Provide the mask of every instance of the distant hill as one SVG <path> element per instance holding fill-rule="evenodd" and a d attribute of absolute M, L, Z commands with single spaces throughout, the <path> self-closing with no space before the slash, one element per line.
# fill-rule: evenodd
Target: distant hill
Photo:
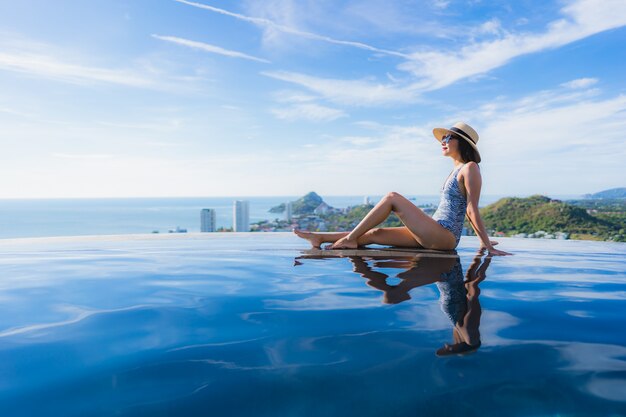
<path fill-rule="evenodd" d="M 585 198 L 598 199 L 626 199 L 626 187 L 622 187 L 620 188 L 615 188 L 602 191 L 597 193 L 584 195 Z"/>
<path fill-rule="evenodd" d="M 315 209 L 321 204 L 323 203 L 323 199 L 315 192 L 311 192 L 297 200 L 292 202 L 292 206 L 293 214 L 298 215 L 308 214 L 312 214 Z M 269 210 L 272 213 L 282 213 L 286 210 L 286 206 L 284 203 L 277 206 L 273 207 Z"/>
<path fill-rule="evenodd" d="M 620 225 L 609 220 L 599 218 L 589 215 L 585 209 L 540 195 L 536 195 L 526 198 L 504 198 L 482 209 L 481 214 L 487 229 L 507 234 L 524 233 L 532 233 L 542 230 L 550 233 L 561 232 L 569 233 L 574 238 L 595 238 L 601 240 L 610 239 L 620 234 Z"/>

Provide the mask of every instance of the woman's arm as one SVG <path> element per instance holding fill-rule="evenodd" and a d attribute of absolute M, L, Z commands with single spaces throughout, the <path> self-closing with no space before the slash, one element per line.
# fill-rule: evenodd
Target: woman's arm
<path fill-rule="evenodd" d="M 481 218 L 478 206 L 482 183 L 482 179 L 478 165 L 474 162 L 469 162 L 463 170 L 464 172 L 463 179 L 466 192 L 467 204 L 467 216 L 470 222 L 481 242 L 482 247 L 486 248 L 491 255 L 511 255 L 509 253 L 495 249 L 489 238 L 483 222 Z"/>

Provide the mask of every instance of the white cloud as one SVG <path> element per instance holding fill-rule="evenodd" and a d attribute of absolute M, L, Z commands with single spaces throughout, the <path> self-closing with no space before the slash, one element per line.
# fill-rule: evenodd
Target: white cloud
<path fill-rule="evenodd" d="M 622 146 L 622 132 L 626 131 L 626 96 L 620 95 L 602 99 L 594 90 L 580 91 L 558 88 L 514 100 L 504 97 L 494 103 L 461 111 L 448 121 L 430 121 L 414 126 L 393 126 L 364 121 L 356 122 L 356 126 L 369 130 L 371 134 L 360 136 L 342 136 L 326 138 L 299 152 L 291 152 L 282 163 L 293 166 L 297 160 L 298 172 L 294 174 L 302 187 L 315 189 L 328 194 L 381 194 L 392 190 L 407 194 L 436 194 L 449 168 L 449 160 L 440 157 L 439 148 L 430 131 L 436 125 L 446 125 L 459 119 L 466 120 L 476 128 L 480 135 L 479 145 L 483 159 L 483 194 L 526 195 L 540 193 L 551 195 L 581 194 L 621 185 L 623 167 L 622 162 L 626 157 L 626 150 Z M 336 183 L 335 178 L 367 178 L 364 182 Z"/>
<path fill-rule="evenodd" d="M 336 7 L 336 2 L 325 2 L 329 6 L 323 15 L 314 22 L 317 26 L 328 27 L 335 32 L 346 32 L 354 36 L 362 36 L 369 39 L 375 36 L 387 40 L 399 35 L 403 37 L 402 46 L 409 46 L 416 39 L 456 39 L 467 35 L 467 28 L 460 25 L 442 25 L 441 18 L 443 9 L 426 4 L 426 1 L 421 1 L 417 8 L 415 0 L 397 0 L 393 1 L 381 0 L 348 0 L 345 8 Z"/>
<path fill-rule="evenodd" d="M 303 103 L 301 104 L 296 104 L 290 107 L 277 108 L 271 109 L 272 114 L 279 119 L 292 121 L 299 120 L 306 120 L 318 122 L 335 120 L 339 118 L 348 116 L 341 110 L 335 109 L 312 103 Z"/>
<path fill-rule="evenodd" d="M 595 34 L 601 32 L 626 25 L 626 3 L 622 0 L 580 0 L 572 1 L 560 11 L 565 17 L 551 22 L 544 33 L 531 33 L 515 34 L 504 32 L 498 39 L 481 42 L 473 42 L 460 48 L 456 47 L 454 51 L 419 51 L 412 54 L 407 62 L 400 64 L 399 68 L 413 74 L 418 80 L 412 87 L 424 90 L 433 90 L 445 87 L 457 81 L 492 70 L 506 64 L 511 60 L 519 56 L 559 47 Z M 492 24 L 490 29 L 494 31 L 499 29 Z"/>
<path fill-rule="evenodd" d="M 294 38 L 300 38 L 300 36 L 292 36 L 291 34 L 279 29 L 283 27 L 301 30 L 301 28 L 306 26 L 304 20 L 310 19 L 315 13 L 317 4 L 321 4 L 324 2 L 313 2 L 309 0 L 265 0 L 261 2 L 254 0 L 245 0 L 240 3 L 246 15 L 264 19 L 268 23 L 255 25 L 261 30 L 263 46 L 269 50 L 276 51 L 283 48 L 288 45 L 293 45 Z"/>
<path fill-rule="evenodd" d="M 102 68 L 70 63 L 52 56 L 48 56 L 40 54 L 24 52 L 4 53 L 0 54 L 0 70 L 4 70 L 73 83 L 101 82 L 134 87 L 151 88 L 157 87 L 154 81 L 130 70 Z"/>
<path fill-rule="evenodd" d="M 440 186 L 439 173 L 443 182 L 448 162 L 439 157 L 439 147 L 432 136 L 430 126 L 389 126 L 386 130 L 377 135 L 357 137 L 338 137 L 317 143 L 315 147 L 305 149 L 300 153 L 292 155 L 303 175 L 299 180 L 303 188 L 315 189 L 328 194 L 362 194 L 366 195 L 381 194 L 391 191 L 396 191 L 406 194 L 436 194 Z M 347 180 L 337 182 L 338 178 Z M 424 171 L 430 174 L 423 175 Z"/>
<path fill-rule="evenodd" d="M 432 0 L 432 6 L 438 9 L 446 9 L 449 5 L 450 1 L 448 0 Z"/>
<path fill-rule="evenodd" d="M 178 94 L 195 95 L 203 91 L 199 83 L 208 81 L 201 73 L 194 75 L 174 74 L 181 69 L 181 62 L 165 59 L 159 54 L 145 54 L 131 60 L 131 64 L 124 67 L 108 67 L 98 62 L 94 63 L 94 57 L 98 57 L 99 61 L 106 59 L 107 53 L 91 53 L 87 55 L 75 49 L 63 47 L 50 43 L 39 42 L 10 33 L 0 33 L 0 72 L 5 71 L 21 74 L 29 77 L 78 85 L 95 85 L 100 84 L 153 90 Z"/>
<path fill-rule="evenodd" d="M 52 156 L 56 158 L 69 159 L 94 160 L 92 159 L 108 159 L 116 157 L 110 154 L 81 154 L 59 153 L 53 153 Z"/>
<path fill-rule="evenodd" d="M 388 127 L 378 122 L 373 121 L 369 120 L 359 120 L 361 121 L 354 122 L 354 125 L 361 128 L 380 132 L 382 131 L 386 131 Z"/>
<path fill-rule="evenodd" d="M 75 140 L 68 145 L 65 136 L 67 129 L 59 129 L 58 140 L 45 159 L 33 160 L 5 155 L 0 166 L 0 188 L 4 197 L 51 197 L 193 195 L 217 195 L 300 194 L 303 189 L 313 189 L 323 194 L 360 194 L 371 195 L 394 191 L 410 195 L 436 195 L 450 167 L 450 160 L 440 157 L 440 149 L 431 132 L 432 127 L 464 119 L 477 128 L 480 135 L 479 145 L 483 158 L 483 194 L 581 194 L 620 185 L 626 151 L 622 146 L 622 132 L 626 131 L 626 96 L 601 97 L 592 91 L 558 88 L 514 100 L 505 97 L 480 107 L 463 110 L 447 121 L 426 121 L 416 125 L 392 126 L 363 120 L 353 124 L 355 134 L 328 136 L 303 130 L 298 142 L 290 146 L 229 154 L 222 151 L 189 155 L 156 151 L 149 156 L 142 141 L 140 154 L 123 146 L 74 149 L 81 144 L 80 138 L 92 132 L 77 132 Z M 207 182 L 201 179 L 219 176 L 223 171 L 230 174 L 221 181 Z M 132 131 L 119 144 L 137 140 Z M 17 171 L 24 172 L 19 183 L 11 180 Z M 108 132 L 99 132 L 102 138 L 113 136 Z M 172 135 L 164 134 L 163 139 L 173 139 Z"/>
<path fill-rule="evenodd" d="M 282 90 L 274 93 L 274 97 L 278 102 L 291 103 L 302 103 L 314 101 L 318 98 L 317 97 L 297 91 L 287 90 Z"/>
<path fill-rule="evenodd" d="M 287 72 L 273 72 L 265 74 L 302 85 L 338 103 L 367 105 L 396 102 L 401 103 L 412 102 L 417 94 L 442 88 L 464 79 L 474 79 L 506 64 L 517 57 L 559 47 L 601 32 L 626 25 L 626 3 L 622 0 L 570 0 L 560 11 L 562 17 L 550 22 L 542 32 L 522 32 L 516 33 L 506 30 L 498 19 L 492 18 L 474 28 L 467 28 L 466 33 L 470 34 L 470 42 L 463 45 L 456 43 L 452 50 L 439 50 L 421 46 L 414 46 L 415 52 L 407 53 L 379 48 L 361 42 L 345 41 L 298 29 L 293 26 L 285 25 L 264 17 L 254 17 L 229 11 L 219 8 L 185 0 L 175 1 L 252 23 L 263 28 L 268 33 L 282 33 L 371 51 L 382 54 L 400 57 L 406 60 L 398 65 L 398 69 L 409 73 L 413 79 L 400 84 L 385 85 L 363 80 L 341 80 L 323 79 Z M 292 1 L 278 1 L 256 7 L 267 15 L 292 23 L 297 20 L 295 7 Z M 347 10 L 356 13 L 364 7 L 368 10 L 379 5 L 375 3 L 364 6 L 352 6 Z M 432 6 L 444 8 L 448 6 L 448 1 L 434 0 Z M 332 84 L 346 90 L 332 92 L 326 87 Z M 488 40 L 476 41 L 475 37 L 483 38 L 489 36 Z M 272 6 L 280 9 L 272 15 Z M 307 4 L 307 10 L 313 6 Z"/>
<path fill-rule="evenodd" d="M 5 113 L 10 115 L 22 117 L 27 118 L 33 118 L 34 116 L 33 114 L 27 113 L 22 112 L 14 109 L 8 108 L 0 108 L 0 113 Z"/>
<path fill-rule="evenodd" d="M 182 121 L 178 119 L 163 119 L 158 122 L 121 123 L 117 122 L 101 121 L 97 122 L 98 124 L 103 126 L 117 128 L 126 130 L 127 129 L 147 130 L 164 131 L 170 131 L 175 130 L 180 127 Z"/>
<path fill-rule="evenodd" d="M 500 21 L 495 18 L 485 22 L 478 27 L 475 31 L 478 34 L 483 34 L 496 35 L 502 33 L 502 27 Z"/>
<path fill-rule="evenodd" d="M 320 78 L 298 73 L 279 71 L 273 71 L 271 72 L 262 72 L 263 75 L 302 86 L 332 102 L 356 106 L 365 106 L 378 105 L 392 103 L 408 103 L 415 102 L 417 98 L 415 92 L 397 85 L 376 83 L 368 80 L 350 80 L 330 79 Z"/>
<path fill-rule="evenodd" d="M 503 101 L 495 111 L 492 107 L 487 114 L 481 114 L 481 109 L 473 114 L 481 137 L 480 143 L 484 172 L 491 172 L 488 188 L 495 193 L 502 193 L 511 188 L 522 194 L 540 193 L 549 194 L 582 194 L 623 185 L 623 161 L 626 157 L 626 149 L 617 145 L 623 142 L 623 133 L 626 129 L 626 96 L 622 95 L 600 100 L 593 92 L 575 94 L 563 90 L 533 95 L 508 104 Z"/>
<path fill-rule="evenodd" d="M 164 41 L 173 43 L 195 49 L 198 49 L 203 51 L 221 55 L 235 58 L 239 58 L 264 63 L 270 63 L 270 61 L 240 52 L 226 49 L 213 45 L 205 43 L 172 36 L 164 36 L 153 34 L 152 37 Z"/>
<path fill-rule="evenodd" d="M 564 87 L 574 89 L 586 88 L 596 84 L 599 81 L 595 78 L 582 78 L 574 80 L 561 84 Z"/>
<path fill-rule="evenodd" d="M 393 56 L 406 57 L 406 54 L 400 52 L 380 48 L 360 42 L 341 40 L 311 32 L 303 31 L 293 27 L 283 25 L 269 19 L 249 16 L 228 11 L 220 8 L 186 0 L 174 0 L 174 1 L 195 7 L 210 11 L 235 18 L 239 20 L 246 21 L 267 29 L 309 39 L 361 49 Z"/>
<path fill-rule="evenodd" d="M 371 136 L 373 141 L 368 145 L 353 143 L 344 136 L 324 139 L 309 134 L 311 147 L 285 147 L 239 152 L 235 155 L 221 152 L 202 153 L 192 156 L 154 152 L 142 155 L 126 150 L 115 153 L 108 148 L 104 152 L 112 158 L 98 158 L 99 151 L 54 151 L 58 157 L 45 159 L 45 164 L 21 158 L 19 162 L 4 157 L 0 169 L 0 188 L 4 197 L 95 197 L 116 196 L 123 197 L 213 195 L 299 195 L 303 189 L 312 189 L 324 194 L 381 194 L 393 190 L 406 193 L 436 194 L 441 180 L 446 174 L 448 161 L 437 157 L 439 148 L 428 128 L 409 127 L 390 127 L 384 132 Z M 10 172 L 17 172 L 19 166 L 24 172 L 17 184 Z M 221 178 L 221 180 L 205 182 L 205 178 Z M 367 180 L 353 181 L 354 177 Z"/>
<path fill-rule="evenodd" d="M 257 162 L 251 158 L 264 159 L 259 155 L 244 155 L 235 157 L 220 155 L 202 155 L 192 159 L 175 158 L 171 155 L 155 156 L 134 156 L 126 154 L 118 154 L 113 157 L 102 157 L 97 154 L 86 154 L 58 153 L 57 157 L 46 159 L 44 164 L 22 159 L 17 167 L 8 161 L 4 161 L 0 170 L 0 183 L 3 197 L 21 198 L 92 197 L 144 197 L 169 195 L 173 196 L 208 195 L 231 195 L 236 184 L 245 184 L 246 191 L 254 193 L 254 189 L 263 189 L 261 182 L 254 180 L 253 169 L 264 178 L 270 175 L 263 167 L 256 167 Z M 19 171 L 19 166 L 26 168 L 18 184 L 6 173 Z M 199 178 L 220 178 L 224 172 L 230 172 L 228 181 L 212 181 L 208 184 Z"/>
<path fill-rule="evenodd" d="M 606 154 L 610 149 L 612 153 L 626 155 L 626 151 L 615 148 L 614 144 L 621 137 L 626 125 L 626 96 L 621 95 L 607 100 L 587 100 L 564 103 L 548 108 L 542 104 L 531 106 L 527 105 L 524 100 L 509 109 L 503 109 L 497 114 L 491 116 L 492 120 L 486 127 L 485 135 L 500 139 L 491 145 L 492 149 L 504 152 L 511 151 L 521 156 L 534 156 L 535 160 L 541 157 L 586 158 L 594 154 Z M 590 161 L 586 166 L 591 166 L 595 164 Z"/>
<path fill-rule="evenodd" d="M 355 146 L 370 146 L 378 141 L 377 140 L 377 139 L 367 136 L 350 136 L 342 138 L 341 137 L 341 141 L 348 143 Z"/>
<path fill-rule="evenodd" d="M 521 98 L 517 100 L 511 100 L 506 97 L 501 97 L 486 104 L 475 110 L 474 113 L 483 116 L 492 117 L 503 112 L 511 112 L 515 114 L 523 114 L 527 112 L 548 110 L 593 99 L 598 97 L 600 93 L 598 89 L 579 89 L 575 90 L 567 89 L 558 89 L 537 92 Z"/>

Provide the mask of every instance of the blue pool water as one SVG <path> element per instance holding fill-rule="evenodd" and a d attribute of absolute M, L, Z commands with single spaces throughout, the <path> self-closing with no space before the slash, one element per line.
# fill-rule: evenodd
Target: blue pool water
<path fill-rule="evenodd" d="M 9 240 L 0 240 L 0 416 L 10 416 L 478 416 L 626 416 L 626 244 L 502 238 L 501 246 L 516 256 L 490 259 L 475 257 L 476 239 L 463 237 L 457 254 L 419 253 L 386 249 L 340 253 L 307 250 L 305 243 L 288 234 L 205 234 Z M 456 344 L 448 349 L 470 349 L 465 355 L 447 354 L 445 346 L 456 342 L 469 341 L 469 345 Z"/>

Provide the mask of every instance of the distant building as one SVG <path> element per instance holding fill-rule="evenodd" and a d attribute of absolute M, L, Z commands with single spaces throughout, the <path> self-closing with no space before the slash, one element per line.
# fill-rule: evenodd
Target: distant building
<path fill-rule="evenodd" d="M 216 226 L 216 213 L 214 209 L 208 209 L 206 208 L 201 210 L 201 225 L 200 232 L 215 232 L 217 227 Z"/>
<path fill-rule="evenodd" d="M 287 221 L 291 222 L 293 215 L 293 203 L 291 202 L 287 202 L 286 205 L 285 217 Z"/>
<path fill-rule="evenodd" d="M 238 200 L 233 202 L 233 232 L 246 232 L 250 231 L 249 220 L 249 201 L 244 201 Z"/>
<path fill-rule="evenodd" d="M 329 207 L 325 202 L 323 202 L 314 210 L 314 214 L 319 215 L 327 214 L 331 209 L 330 205 Z"/>
<path fill-rule="evenodd" d="M 364 199 L 363 204 L 366 205 L 371 205 L 370 199 L 369 196 L 365 196 Z"/>

